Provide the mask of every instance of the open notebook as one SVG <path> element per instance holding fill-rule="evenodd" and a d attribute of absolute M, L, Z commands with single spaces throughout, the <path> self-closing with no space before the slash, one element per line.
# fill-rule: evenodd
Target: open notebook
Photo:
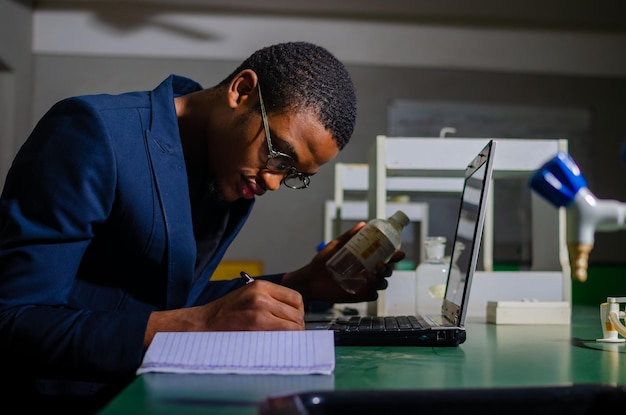
<path fill-rule="evenodd" d="M 341 317 L 330 319 L 314 319 L 307 321 L 307 329 L 320 330 L 334 330 L 335 345 L 410 346 L 457 346 L 465 341 L 466 335 L 464 324 L 468 307 L 471 284 L 476 267 L 480 248 L 489 187 L 491 181 L 496 143 L 491 139 L 482 150 L 469 162 L 465 171 L 464 181 L 453 246 L 459 243 L 464 244 L 465 250 L 454 250 L 448 270 L 452 269 L 452 264 L 456 263 L 461 272 L 448 274 L 445 296 L 442 301 L 441 314 L 433 315 L 387 316 L 363 316 Z"/>

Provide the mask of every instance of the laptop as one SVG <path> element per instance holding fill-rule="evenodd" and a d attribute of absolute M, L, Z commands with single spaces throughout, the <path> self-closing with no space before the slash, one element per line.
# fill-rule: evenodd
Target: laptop
<path fill-rule="evenodd" d="M 496 141 L 490 140 L 486 145 L 468 164 L 465 171 L 461 200 L 457 221 L 453 247 L 461 242 L 466 249 L 452 249 L 446 286 L 440 314 L 428 314 L 397 316 L 344 316 L 324 319 L 316 317 L 307 318 L 306 329 L 325 329 L 334 331 L 335 346 L 457 346 L 466 340 L 465 320 L 468 309 L 470 290 L 479 255 L 489 188 L 492 178 Z M 456 263 L 460 272 L 450 272 L 453 263 Z"/>

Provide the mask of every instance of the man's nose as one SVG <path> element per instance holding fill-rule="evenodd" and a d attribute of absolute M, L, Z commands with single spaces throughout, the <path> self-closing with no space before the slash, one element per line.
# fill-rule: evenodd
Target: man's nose
<path fill-rule="evenodd" d="M 276 191 L 279 188 L 284 177 L 284 173 L 278 173 L 267 171 L 263 172 L 263 178 L 266 184 L 268 190 Z"/>

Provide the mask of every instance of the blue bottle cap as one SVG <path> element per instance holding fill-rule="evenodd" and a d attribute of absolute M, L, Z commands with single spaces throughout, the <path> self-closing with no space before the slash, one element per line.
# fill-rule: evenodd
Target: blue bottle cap
<path fill-rule="evenodd" d="M 323 241 L 319 243 L 316 248 L 317 252 L 321 251 L 326 245 L 326 242 Z"/>
<path fill-rule="evenodd" d="M 587 187 L 587 183 L 578 166 L 568 153 L 563 152 L 559 152 L 554 158 L 547 162 L 530 177 L 529 186 L 556 207 L 569 206 L 573 201 L 577 192 L 582 188 Z"/>

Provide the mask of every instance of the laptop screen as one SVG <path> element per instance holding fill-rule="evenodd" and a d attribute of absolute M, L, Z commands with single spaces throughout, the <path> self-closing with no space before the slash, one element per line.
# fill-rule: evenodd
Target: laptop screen
<path fill-rule="evenodd" d="M 465 173 L 465 180 L 461 200 L 452 254 L 451 263 L 442 310 L 448 319 L 459 325 L 464 323 L 465 310 L 460 307 L 467 308 L 469 292 L 471 281 L 477 262 L 483 228 L 485 205 L 487 201 L 488 189 L 492 174 L 492 153 L 495 148 L 495 144 L 492 139 L 487 145 L 468 166 Z"/>

